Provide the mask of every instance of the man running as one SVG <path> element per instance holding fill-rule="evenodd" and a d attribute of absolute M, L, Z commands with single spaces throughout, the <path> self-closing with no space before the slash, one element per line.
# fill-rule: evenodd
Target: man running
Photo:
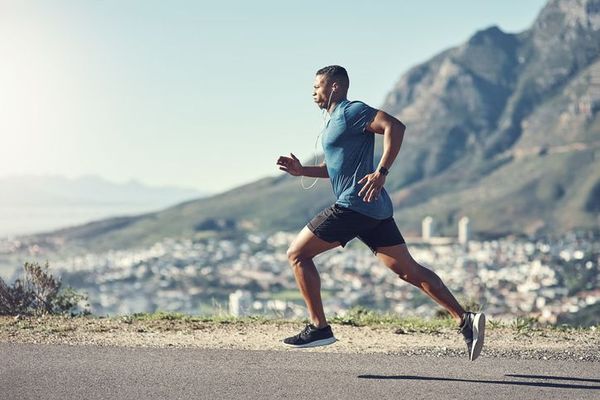
<path fill-rule="evenodd" d="M 400 121 L 384 112 L 370 107 L 363 102 L 347 100 L 349 80 L 346 70 L 340 66 L 333 65 L 322 68 L 316 74 L 313 91 L 313 97 L 319 108 L 327 110 L 330 118 L 323 132 L 322 142 L 325 158 L 321 165 L 303 166 L 294 154 L 278 157 L 277 166 L 291 175 L 330 179 L 337 201 L 317 215 L 301 231 L 289 247 L 287 255 L 294 272 L 296 281 L 307 306 L 311 322 L 298 334 L 284 339 L 285 344 L 295 347 L 311 347 L 331 344 L 336 340 L 324 314 L 320 291 L 320 278 L 313 260 L 314 256 L 341 245 L 343 247 L 352 239 L 357 237 L 368 246 L 379 259 L 402 279 L 420 289 L 449 312 L 456 321 L 467 345 L 470 361 L 479 356 L 484 340 L 485 314 L 466 312 L 435 273 L 416 262 L 409 253 L 404 239 L 394 221 L 391 200 L 384 187 L 386 177 L 400 149 L 406 127 Z M 377 166 L 373 168 L 375 134 L 383 134 L 383 155 Z"/>

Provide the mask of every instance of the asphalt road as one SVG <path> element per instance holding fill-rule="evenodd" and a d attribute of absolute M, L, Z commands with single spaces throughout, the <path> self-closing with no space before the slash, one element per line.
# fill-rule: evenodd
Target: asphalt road
<path fill-rule="evenodd" d="M 566 361 L 520 360 L 482 357 L 474 362 L 462 358 L 373 354 L 344 354 L 297 351 L 257 351 L 106 347 L 0 343 L 0 400 L 49 399 L 212 399 L 270 399 L 291 398 L 314 399 L 486 399 L 600 399 L 600 363 Z"/>

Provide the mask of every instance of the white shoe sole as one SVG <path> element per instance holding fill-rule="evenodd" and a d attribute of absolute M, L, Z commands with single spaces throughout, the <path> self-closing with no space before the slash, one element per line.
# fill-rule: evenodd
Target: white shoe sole
<path fill-rule="evenodd" d="M 482 349 L 484 343 L 485 329 L 485 323 L 486 321 L 484 313 L 477 313 L 474 318 L 473 323 L 473 340 L 470 358 L 471 361 L 475 360 L 479 356 Z"/>
<path fill-rule="evenodd" d="M 296 345 L 288 344 L 284 342 L 283 343 L 285 346 L 293 348 L 307 348 L 314 347 L 330 345 L 338 340 L 334 337 L 330 338 L 324 339 L 311 342 L 306 344 L 300 345 Z"/>

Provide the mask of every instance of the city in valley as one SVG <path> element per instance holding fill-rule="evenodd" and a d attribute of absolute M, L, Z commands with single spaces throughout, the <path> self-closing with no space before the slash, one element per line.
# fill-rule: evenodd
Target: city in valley
<path fill-rule="evenodd" d="M 100 316 L 142 312 L 167 311 L 200 314 L 268 315 L 282 317 L 305 317 L 306 311 L 285 252 L 297 233 L 277 232 L 273 234 L 248 233 L 228 239 L 209 237 L 198 239 L 165 239 L 146 248 L 100 253 L 88 253 L 60 258 L 50 257 L 44 244 L 15 239 L 0 240 L 0 256 L 8 260 L 17 256 L 24 261 L 50 262 L 50 273 L 61 278 L 64 286 L 71 286 L 88 297 L 89 311 Z M 561 236 L 535 238 L 508 237 L 492 240 L 476 240 L 470 237 L 467 218 L 460 220 L 457 237 L 438 237 L 434 235 L 433 221 L 427 217 L 423 222 L 422 237 L 407 239 L 410 252 L 417 261 L 435 271 L 463 304 L 483 309 L 491 317 L 497 319 L 512 319 L 518 316 L 535 317 L 539 322 L 559 323 L 561 315 L 573 315 L 600 302 L 600 243 L 597 232 L 571 232 Z M 352 307 L 359 306 L 403 316 L 417 316 L 432 317 L 441 314 L 441 308 L 417 289 L 406 283 L 383 265 L 364 244 L 355 239 L 344 248 L 338 248 L 317 256 L 314 261 L 320 273 L 324 304 L 327 315 L 342 315 Z M 13 280 L 23 271 L 17 269 Z"/>

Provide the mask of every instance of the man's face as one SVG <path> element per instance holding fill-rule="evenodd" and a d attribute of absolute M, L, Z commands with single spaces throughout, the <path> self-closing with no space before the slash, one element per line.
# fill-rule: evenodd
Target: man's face
<path fill-rule="evenodd" d="M 314 102 L 318 105 L 320 109 L 326 109 L 328 105 L 329 97 L 331 90 L 331 83 L 327 81 L 324 75 L 317 75 L 314 82 L 313 87 L 313 94 L 312 94 Z"/>

